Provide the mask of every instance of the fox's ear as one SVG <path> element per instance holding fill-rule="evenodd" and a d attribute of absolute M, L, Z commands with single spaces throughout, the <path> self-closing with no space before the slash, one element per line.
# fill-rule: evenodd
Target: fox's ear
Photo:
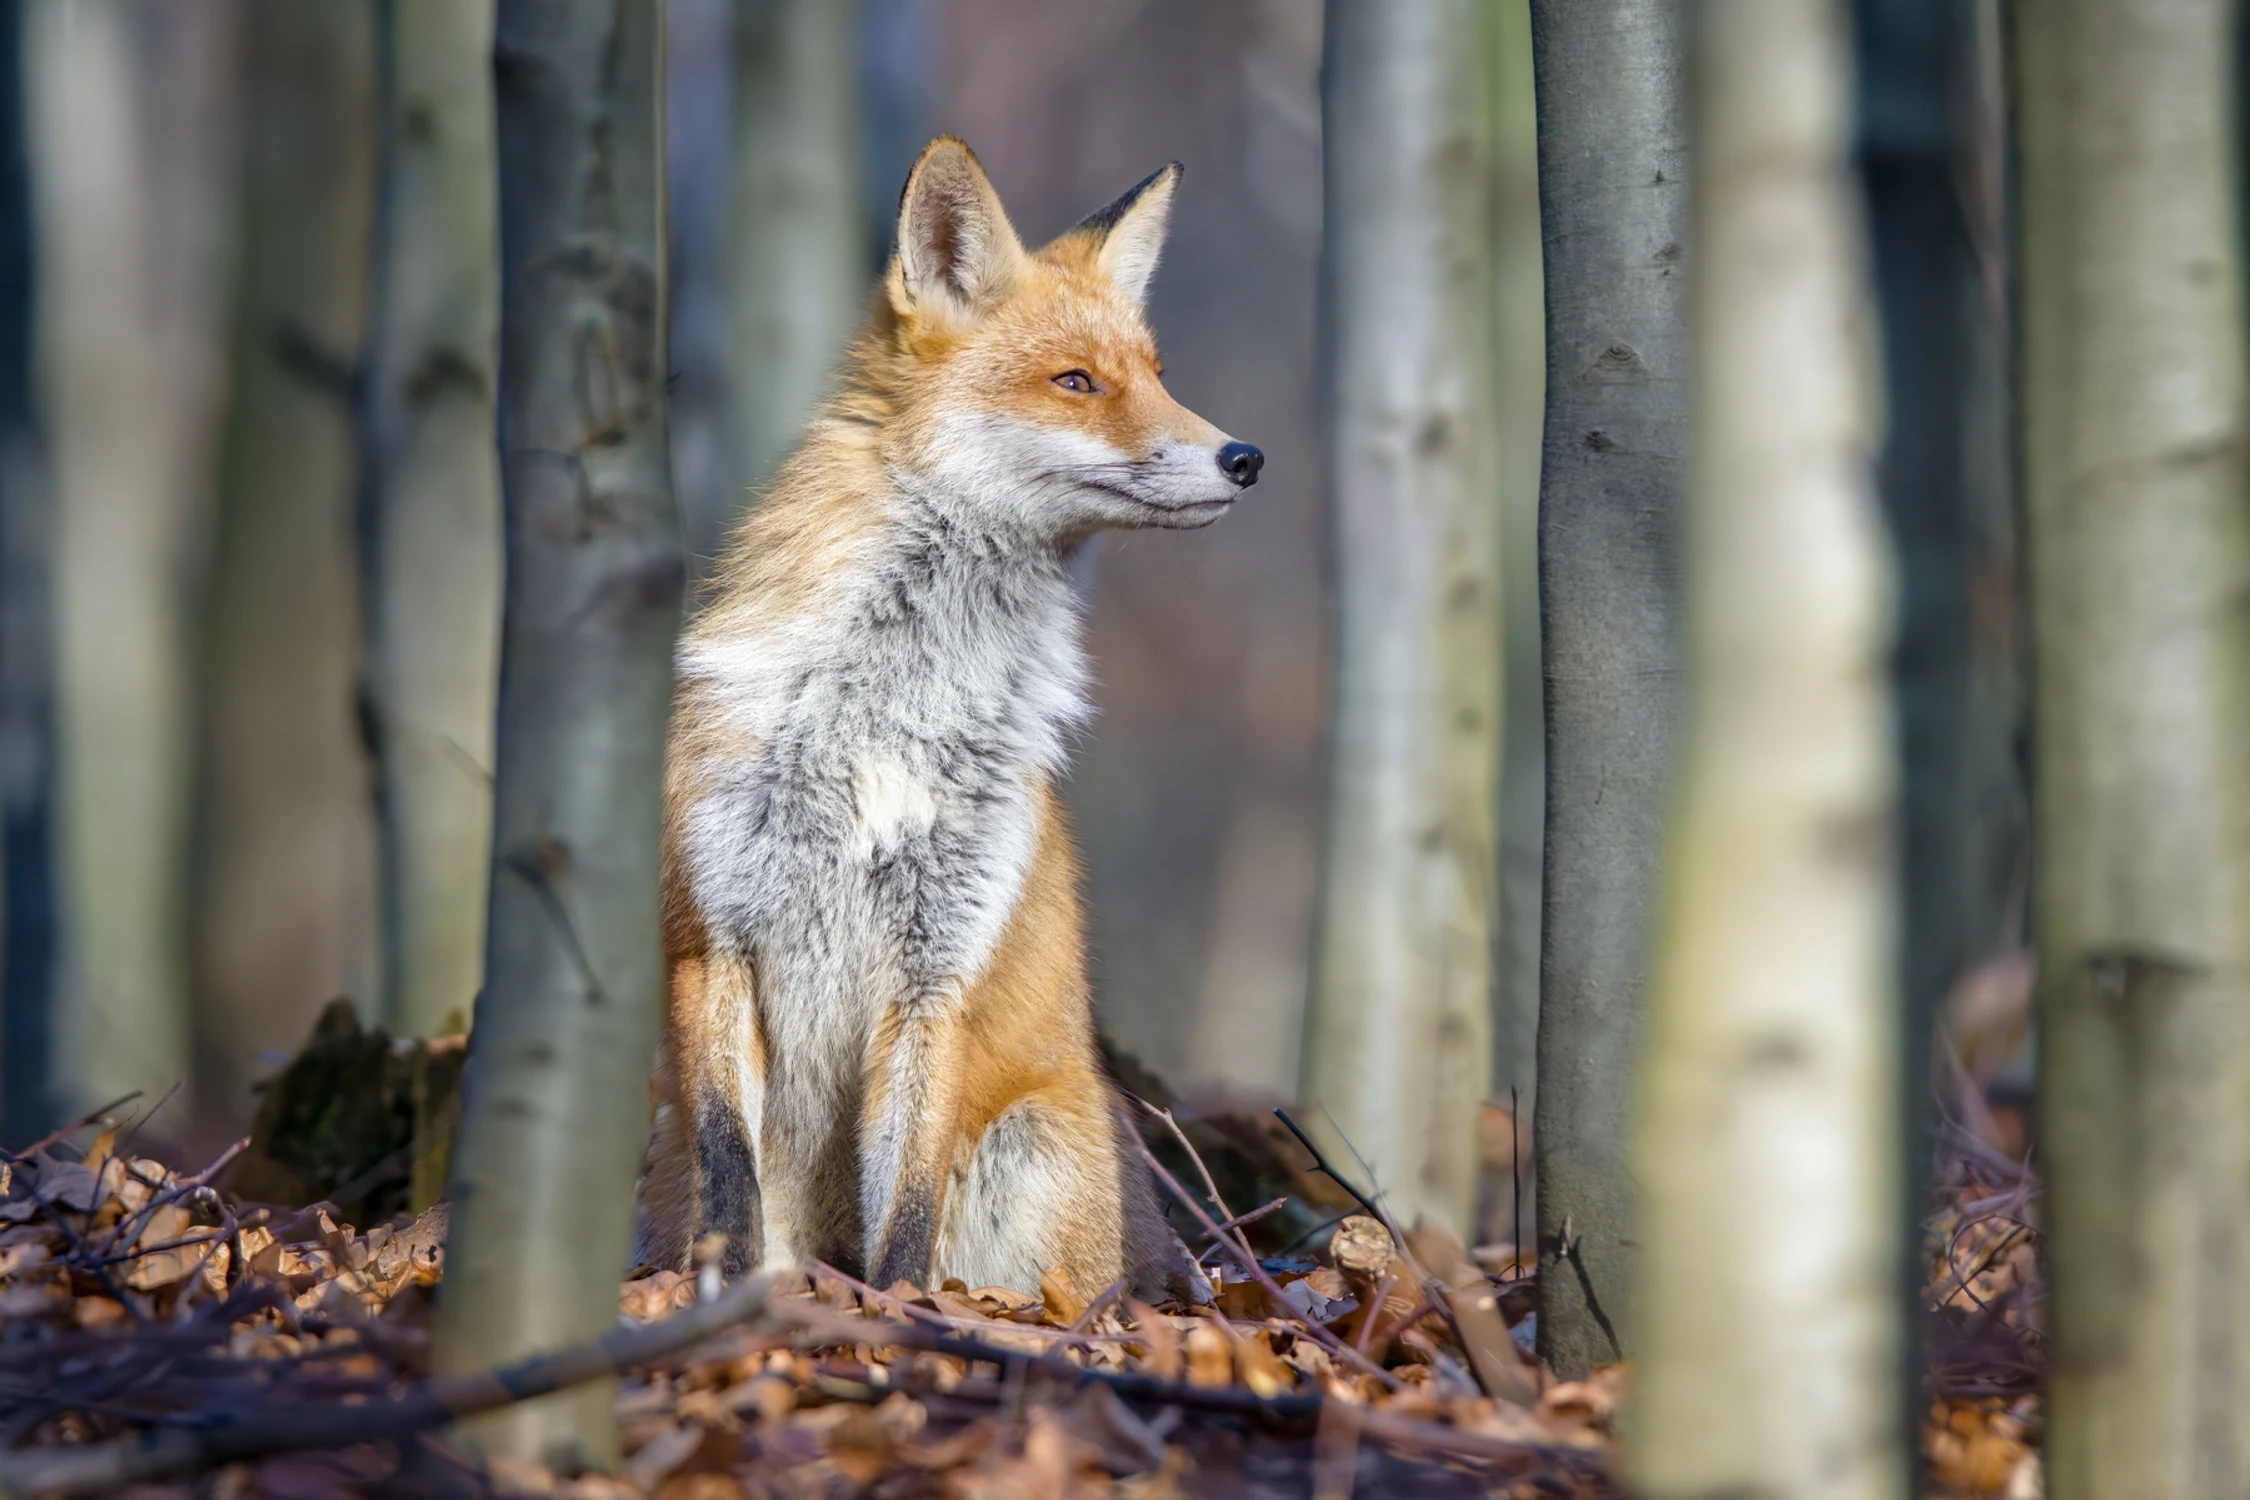
<path fill-rule="evenodd" d="M 997 195 L 973 152 L 961 140 L 943 135 L 926 146 L 909 174 L 901 199 L 894 296 L 903 296 L 902 314 L 911 306 L 970 320 L 1000 301 L 1012 284 L 1024 253 Z"/>
<path fill-rule="evenodd" d="M 1101 210 L 1082 221 L 1077 230 L 1092 237 L 1097 245 L 1096 260 L 1126 297 L 1143 303 L 1167 237 L 1172 200 L 1185 167 L 1175 161 L 1165 165 Z"/>

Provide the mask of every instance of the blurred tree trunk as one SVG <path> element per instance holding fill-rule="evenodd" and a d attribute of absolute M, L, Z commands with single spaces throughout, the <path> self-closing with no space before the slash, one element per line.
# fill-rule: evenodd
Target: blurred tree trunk
<path fill-rule="evenodd" d="M 206 601 L 191 930 L 195 956 L 194 1042 L 199 1103 L 216 1125 L 246 1120 L 261 1049 L 294 1049 L 319 1006 L 342 992 L 369 996 L 373 950 L 373 844 L 364 749 L 355 713 L 358 613 L 351 542 L 356 462 L 352 406 L 365 331 L 374 194 L 375 16 L 371 0 L 250 0 L 245 12 L 244 184 L 228 413 Z"/>
<path fill-rule="evenodd" d="M 1901 1317 L 1895 1296 L 1897 1189 L 1892 727 L 1886 699 L 1890 577 L 1871 471 L 1873 410 L 1856 184 L 1849 172 L 1848 30 L 1843 0 L 1705 0 L 1696 13 L 1695 414 L 1687 651 L 1691 700 L 1665 868 L 1633 1161 L 1643 1195 L 1632 1462 L 1637 1492 L 1653 1497 L 1788 1496 L 1795 1500 L 1891 1500 L 1907 1487 L 1897 1382 Z"/>
<path fill-rule="evenodd" d="M 488 971 L 480 999 L 452 1180 L 453 1224 L 434 1352 L 440 1370 L 467 1371 L 611 1328 L 632 1236 L 634 1186 L 646 1138 L 649 1077 L 665 987 L 657 932 L 661 765 L 685 567 L 666 454 L 661 9 L 635 0 L 500 0 L 495 57 L 501 192 L 503 464 L 507 561 Z M 488 1449 L 572 1467 L 618 1460 L 607 1381 L 480 1419 L 475 1434 Z"/>
<path fill-rule="evenodd" d="M 2233 1495 L 2250 1485 L 2250 927 L 2250 511 L 2245 505 L 2245 378 L 2230 64 L 2235 7 L 2220 0 L 2045 0 L 2015 8 L 2021 185 L 2022 441 L 2036 665 L 2037 949 L 2052 1339 L 2047 1492 L 2059 1499 Z"/>
<path fill-rule="evenodd" d="M 1501 515 L 1495 412 L 1489 6 L 1478 0 L 1399 6 L 1386 0 L 1329 0 L 1324 69 L 1326 399 L 1339 605 L 1334 756 L 1316 966 L 1306 1033 L 1303 1091 L 1368 1162 L 1402 1222 L 1428 1212 L 1462 1232 L 1472 1227 L 1477 1183 L 1476 1113 L 1490 1077 L 1502 715 Z"/>
<path fill-rule="evenodd" d="M 1544 801 L 1543 717 L 1537 554 L 1545 359 L 1535 91 L 1528 0 L 1501 0 L 1492 25 L 1497 362 L 1505 670 L 1505 737 L 1501 793 L 1500 920 L 1493 1089 L 1502 1099 L 1512 1087 L 1526 1128 L 1535 1097 Z M 1535 1209 L 1527 1171 L 1522 1182 L 1495 1184 L 1505 1193 L 1520 1188 L 1527 1232 Z M 1485 1225 L 1485 1238 L 1513 1235 L 1512 1203 Z"/>
<path fill-rule="evenodd" d="M 861 318 L 869 283 L 860 180 L 856 0 L 734 0 L 734 136 L 729 365 L 738 484 L 725 516 L 696 519 L 698 534 L 714 525 L 723 531 L 798 441 L 804 419 L 825 392 L 830 374 Z"/>
<path fill-rule="evenodd" d="M 44 1133 L 52 1125 L 60 917 L 55 764 L 56 638 L 53 613 L 53 534 L 49 490 L 38 460 L 38 427 L 33 390 L 34 251 L 26 67 L 26 18 L 21 0 L 0 0 L 0 1134 L 10 1146 Z"/>
<path fill-rule="evenodd" d="M 1683 25 L 1675 0 L 1627 0 L 1599 7 L 1572 0 L 1533 0 L 1548 370 L 1539 546 L 1546 745 L 1543 948 L 1536 1122 L 1541 1354 L 1566 1378 L 1630 1352 L 1634 1182 L 1629 1171 L 1628 1118 L 1680 704 L 1680 527 L 1688 436 L 1688 160 Z"/>
<path fill-rule="evenodd" d="M 385 0 L 382 204 L 367 401 L 362 571 L 366 618 L 363 682 L 378 818 L 383 1016 L 394 1034 L 429 1036 L 466 1020 L 482 974 L 485 888 L 490 856 L 491 753 L 501 561 L 494 399 L 498 303 L 498 262 L 491 70 L 492 0 Z"/>
<path fill-rule="evenodd" d="M 138 1088 L 152 1100 L 190 1077 L 185 875 L 192 759 L 191 535 L 207 504 L 223 381 L 226 252 L 232 239 L 235 6 L 222 0 L 183 0 L 155 8 L 121 0 L 35 0 L 25 8 L 39 267 L 38 366 L 52 497 L 60 899 L 69 921 L 47 1084 L 56 1114 L 77 1112 Z M 193 1117 L 192 1098 L 171 1103 L 155 1129 L 178 1130 Z"/>

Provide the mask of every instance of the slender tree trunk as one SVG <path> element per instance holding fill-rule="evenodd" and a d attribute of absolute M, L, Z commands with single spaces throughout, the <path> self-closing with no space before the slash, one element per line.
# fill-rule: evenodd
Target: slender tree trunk
<path fill-rule="evenodd" d="M 2230 32 L 2236 8 L 2222 0 L 2044 0 L 2015 9 L 2021 186 L 2022 440 L 2035 649 L 2038 994 L 2052 1332 L 2048 1493 L 2062 1500 L 2239 1495 L 2250 1482 L 2250 961 L 2250 507 L 2245 507 L 2245 382 Z"/>
<path fill-rule="evenodd" d="M 1894 1288 L 1898 1179 L 1892 850 L 1893 746 L 1887 691 L 1889 576 L 1872 473 L 1873 424 L 1856 184 L 1848 170 L 1850 99 L 1843 0 L 1702 0 L 1696 19 L 1695 447 L 1690 518 L 1689 716 L 1667 855 L 1634 1156 L 1644 1201 L 1632 1466 L 1638 1492 L 1653 1497 L 1787 1496 L 1794 1500 L 1891 1500 L 1907 1483 L 1896 1381 L 1901 1319 Z"/>
<path fill-rule="evenodd" d="M 1498 411 L 1505 655 L 1505 738 L 1501 792 L 1500 921 L 1493 1089 L 1498 1099 L 1513 1094 L 1525 1127 L 1535 1100 L 1544 801 L 1544 752 L 1537 553 L 1545 358 L 1535 91 L 1528 0 L 1500 0 L 1492 26 Z M 1521 1201 L 1527 1233 L 1533 1207 L 1527 1161 L 1521 1181 L 1511 1171 L 1496 1187 Z M 1515 1203 L 1502 1202 L 1485 1226 L 1486 1238 L 1513 1236 Z"/>
<path fill-rule="evenodd" d="M 233 336 L 232 383 L 206 602 L 191 939 L 196 950 L 194 1041 L 199 1102 L 217 1125 L 246 1120 L 261 1050 L 294 1048 L 318 1007 L 340 993 L 369 994 L 373 951 L 373 842 L 365 754 L 355 710 L 358 612 L 351 541 L 356 463 L 352 404 L 364 339 L 374 194 L 375 30 L 371 0 L 250 0 L 245 12 L 244 196 Z"/>
<path fill-rule="evenodd" d="M 44 1133 L 54 1112 L 53 1075 L 60 917 L 55 778 L 56 633 L 53 616 L 53 532 L 48 488 L 39 463 L 33 384 L 33 322 L 36 303 L 27 109 L 26 20 L 21 0 L 5 0 L 0 5 L 0 1131 L 12 1145 Z"/>
<path fill-rule="evenodd" d="M 480 980 L 490 843 L 491 753 L 501 563 L 498 471 L 494 443 L 498 270 L 491 72 L 492 0 L 384 0 L 383 194 L 367 399 L 362 574 L 367 617 L 362 681 L 378 814 L 383 1013 L 393 1032 L 426 1036 L 466 1021 Z"/>
<path fill-rule="evenodd" d="M 671 669 L 686 572 L 666 453 L 661 9 L 638 0 L 500 0 L 495 56 L 501 177 L 503 465 L 507 558 L 489 950 L 451 1185 L 453 1226 L 434 1354 L 439 1369 L 463 1371 L 593 1335 L 611 1325 L 632 1236 L 634 1184 L 646 1140 L 647 1088 L 664 993 L 658 924 L 660 787 Z M 476 1424 L 486 1447 L 567 1466 L 615 1464 L 619 1451 L 606 1383 L 516 1407 Z"/>
<path fill-rule="evenodd" d="M 792 448 L 862 314 L 870 279 L 860 183 L 857 69 L 857 0 L 735 0 L 734 160 L 732 206 L 730 384 L 739 487 L 725 517 L 697 520 L 698 528 L 728 525 Z"/>
<path fill-rule="evenodd" d="M 1630 1352 L 1634 1183 L 1628 1170 L 1628 1117 L 1678 717 L 1681 620 L 1679 531 L 1688 438 L 1688 169 L 1684 40 L 1676 0 L 1533 0 L 1548 372 L 1539 537 L 1546 778 L 1541 1000 L 1536 1118 L 1541 1355 L 1568 1378 Z"/>
<path fill-rule="evenodd" d="M 152 8 L 121 0 L 35 0 L 25 8 L 40 288 L 38 360 L 52 506 L 60 900 L 70 919 L 47 1081 L 56 1113 L 78 1112 L 137 1088 L 153 1099 L 188 1080 L 190 1067 L 185 875 L 192 757 L 191 534 L 207 512 L 217 420 L 222 410 L 226 252 L 232 237 L 235 5 L 192 0 Z M 177 1130 L 194 1116 L 193 1098 L 175 1097 L 154 1129 Z"/>
<path fill-rule="evenodd" d="M 1319 943 L 1306 1037 L 1303 1092 L 1366 1159 L 1402 1222 L 1428 1212 L 1463 1232 L 1472 1225 L 1477 1181 L 1475 1114 L 1489 1080 L 1502 700 L 1500 540 L 1494 373 L 1489 7 L 1480 0 L 1437 0 L 1405 7 L 1382 0 L 1329 0 L 1324 71 L 1326 397 L 1339 606 L 1336 728 Z"/>

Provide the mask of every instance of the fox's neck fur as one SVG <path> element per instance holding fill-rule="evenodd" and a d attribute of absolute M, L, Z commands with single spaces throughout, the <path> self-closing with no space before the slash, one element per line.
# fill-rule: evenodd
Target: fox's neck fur
<path fill-rule="evenodd" d="M 859 1064 L 886 1007 L 939 1005 L 984 967 L 1007 924 L 1035 851 L 1040 803 L 1087 711 L 1078 617 L 1059 547 L 963 527 L 961 500 L 925 475 L 892 468 L 849 417 L 827 417 L 735 539 L 719 597 L 682 642 L 680 677 L 742 746 L 685 813 L 678 850 L 712 947 L 758 958 L 770 1049 L 792 1061 L 768 1081 L 768 1122 L 803 1122 L 791 1135 L 809 1177 L 846 1170 L 856 1109 L 833 1107 L 861 1096 Z M 889 1212 L 883 1171 L 863 1173 L 860 1222 L 804 1220 L 835 1201 L 791 1202 L 792 1172 L 766 1173 L 765 1238 L 777 1259 L 808 1242 L 850 1245 Z"/>

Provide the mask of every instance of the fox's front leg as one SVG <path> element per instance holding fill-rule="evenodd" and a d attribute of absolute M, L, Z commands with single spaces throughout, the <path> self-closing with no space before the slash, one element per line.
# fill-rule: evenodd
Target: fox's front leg
<path fill-rule="evenodd" d="M 921 996 L 890 1007 L 870 1043 L 860 1156 L 865 1262 L 871 1284 L 884 1289 L 903 1279 L 924 1287 L 930 1276 L 944 1185 L 950 1169 L 955 1098 L 961 1069 L 955 1052 L 960 1028 L 957 996 Z"/>

